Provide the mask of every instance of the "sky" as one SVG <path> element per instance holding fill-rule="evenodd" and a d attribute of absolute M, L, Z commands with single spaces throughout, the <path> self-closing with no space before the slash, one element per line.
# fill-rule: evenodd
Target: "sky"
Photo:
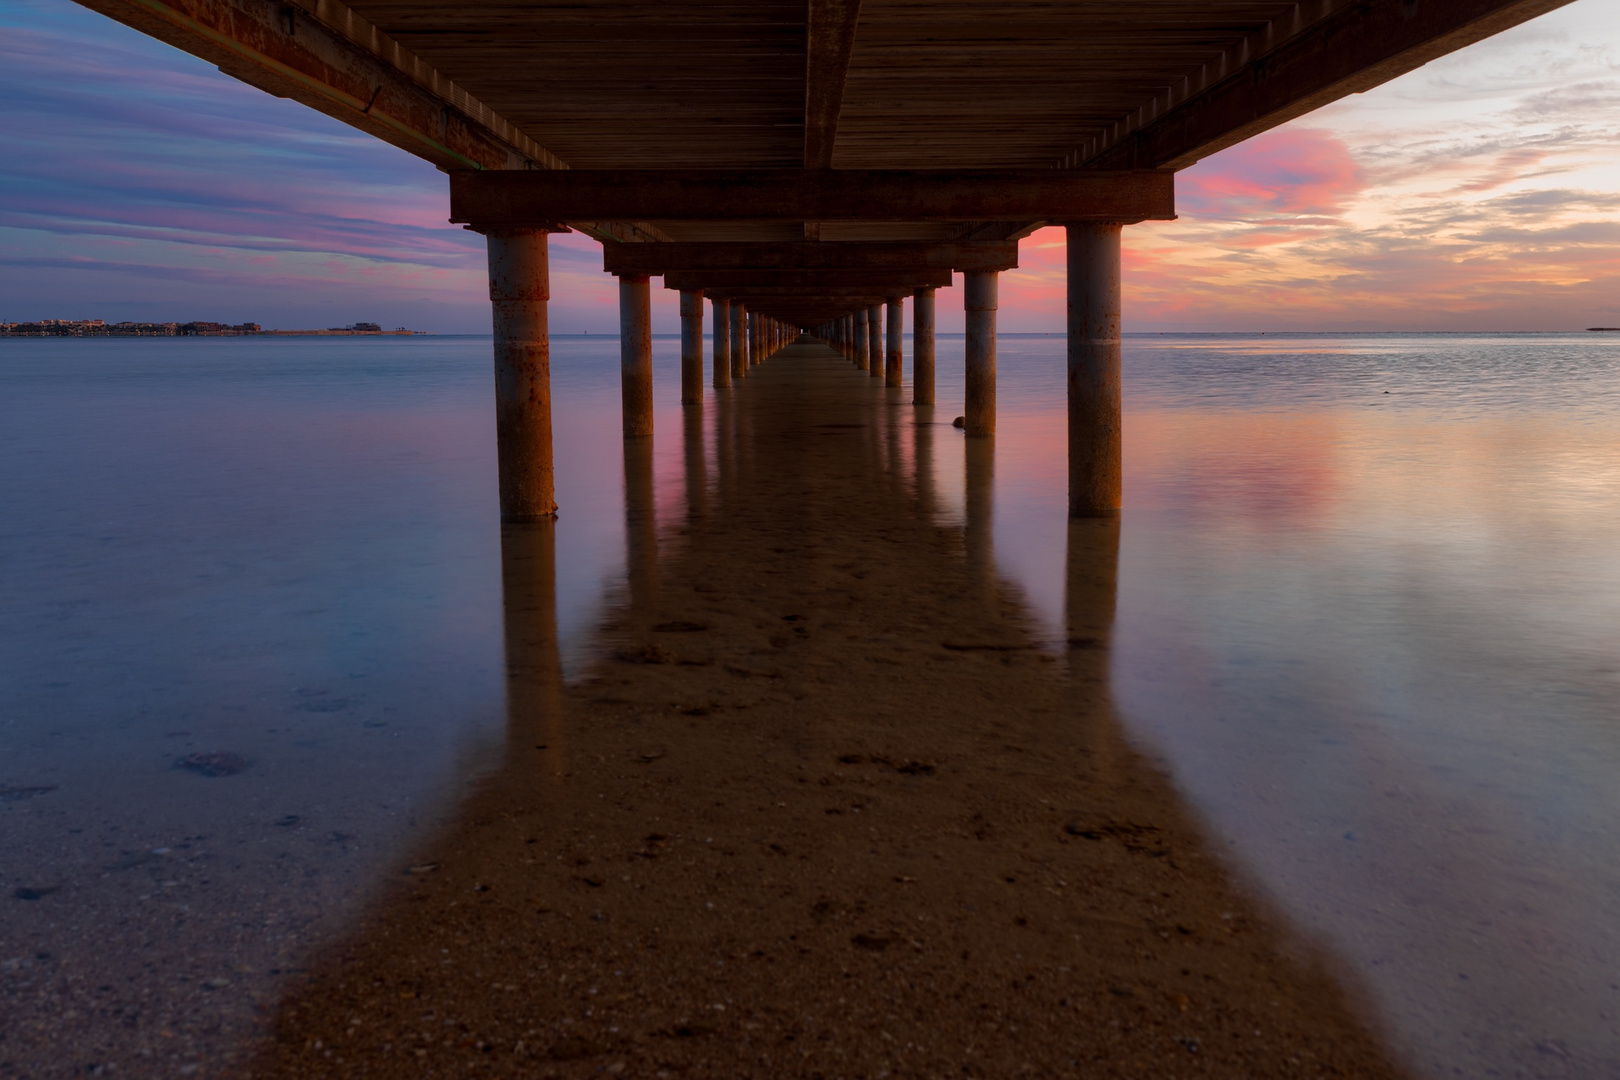
<path fill-rule="evenodd" d="M 1177 176 L 1178 220 L 1129 226 L 1124 243 L 1126 331 L 1391 330 L 1556 330 L 1620 324 L 1620 3 L 1580 1 L 1206 159 Z M 438 332 L 486 333 L 489 325 L 482 238 L 448 224 L 446 180 L 431 166 L 302 106 L 255 90 L 182 53 L 64 0 L 0 0 L 0 290 L 0 320 L 68 318 L 251 321 L 278 328 L 328 327 L 363 320 Z M 616 333 L 618 295 L 595 242 L 578 235 L 552 237 L 553 332 Z M 1019 270 L 1002 275 L 1000 328 L 1004 333 L 1064 330 L 1063 232 L 1047 228 L 1022 241 Z M 655 288 L 655 331 L 678 330 L 675 294 Z M 960 331 L 960 288 L 939 293 L 939 330 Z"/>

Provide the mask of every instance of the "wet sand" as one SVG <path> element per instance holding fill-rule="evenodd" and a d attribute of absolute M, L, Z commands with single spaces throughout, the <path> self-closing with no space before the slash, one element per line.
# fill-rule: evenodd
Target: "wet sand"
<path fill-rule="evenodd" d="M 354 931 L 314 961 L 280 1006 L 262 1053 L 245 1072 L 253 1077 L 406 1076 L 923 1076 L 1386 1077 L 1400 1075 L 1336 978 L 1232 880 L 1167 779 L 1127 746 L 1108 698 L 1107 663 L 1119 534 L 1113 522 L 1077 522 L 1070 528 L 1066 641 L 1041 641 L 1019 599 L 994 574 L 988 506 L 994 449 L 907 405 L 824 348 L 795 345 L 757 369 L 716 403 L 713 460 L 690 456 L 685 523 L 656 530 L 649 447 L 626 460 L 629 601 L 602 631 L 603 662 L 565 686 L 558 657 L 551 527 L 509 527 L 502 536 L 511 714 L 508 758 L 380 892 Z M 931 487 L 932 457 L 966 468 L 966 524 L 946 520 Z"/>

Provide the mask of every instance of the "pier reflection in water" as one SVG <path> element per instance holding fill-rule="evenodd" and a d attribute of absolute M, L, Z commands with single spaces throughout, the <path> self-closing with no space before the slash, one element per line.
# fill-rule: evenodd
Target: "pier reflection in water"
<path fill-rule="evenodd" d="M 421 869 L 384 894 L 281 1006 L 269 1075 L 311 1075 L 330 1059 L 441 1070 L 477 1062 L 508 1072 L 680 1071 L 709 1076 L 880 1073 L 1007 1075 L 1020 1069 L 1174 1075 L 1196 1053 L 1206 1075 L 1253 1076 L 1297 1058 L 1366 1075 L 1393 1075 L 1324 975 L 1286 958 L 1283 937 L 1225 881 L 1164 779 L 1121 750 L 1105 681 L 1118 548 L 1113 522 L 1077 523 L 1069 556 L 1069 639 L 1045 640 L 992 568 L 992 440 L 966 442 L 967 528 L 939 520 L 925 481 L 936 433 L 829 351 L 804 345 L 755 370 L 715 406 L 716 474 L 688 460 L 677 475 L 693 480 L 679 521 L 653 525 L 645 447 L 626 443 L 627 602 L 600 629 L 601 660 L 579 681 L 562 682 L 550 604 L 550 524 L 503 530 L 511 725 L 508 759 L 411 861 Z"/>
<path fill-rule="evenodd" d="M 4 1061 L 173 1068 L 227 1057 L 287 989 L 297 998 L 309 945 L 343 924 L 373 885 L 440 858 L 421 836 L 550 799 L 512 873 L 548 838 L 582 829 L 561 867 L 593 851 L 614 763 L 646 783 L 617 793 L 636 818 L 663 813 L 646 792 L 743 820 L 785 810 L 847 826 L 929 795 L 906 829 L 979 848 L 963 807 L 1017 783 L 1059 807 L 1076 786 L 1132 774 L 1132 745 L 1160 754 L 1237 866 L 1371 991 L 1381 1021 L 1425 1075 L 1508 1067 L 1530 1077 L 1614 1075 L 1615 786 L 1614 668 L 1620 589 L 1610 550 L 1620 519 L 1617 370 L 1604 342 L 1547 337 L 1134 340 L 1127 354 L 1128 503 L 1119 537 L 1063 515 L 1062 339 L 1002 338 L 999 427 L 990 461 L 948 424 L 960 399 L 960 339 L 942 338 L 937 416 L 852 372 L 860 406 L 802 415 L 758 401 L 785 357 L 698 408 L 660 410 L 650 459 L 622 456 L 614 341 L 560 340 L 555 356 L 560 503 L 551 567 L 543 533 L 493 529 L 487 341 L 9 343 L 0 377 L 0 487 L 8 510 L 0 566 L 4 724 Z M 917 915 L 900 883 L 950 901 L 954 883 L 882 866 L 849 836 L 805 845 L 814 865 L 698 854 L 726 837 L 706 820 L 680 832 L 707 888 L 768 877 L 799 898 L 728 908 L 689 879 L 658 928 L 723 911 L 727 927 L 806 918 L 805 897 L 848 904 L 836 866 L 870 878 L 879 911 Z M 637 867 L 668 866 L 674 829 L 642 825 L 619 838 Z M 179 757 L 218 749 L 247 762 L 241 774 L 208 779 L 174 766 Z M 1064 742 L 1040 743 L 1039 717 L 1090 716 L 1117 699 L 1126 723 L 1069 724 Z M 853 931 L 823 908 L 806 924 L 861 961 L 907 955 L 852 946 Z M 794 699 L 773 638 L 814 641 Z M 612 882 L 585 866 L 544 894 L 606 898 Z M 507 803 L 459 794 L 496 754 Z M 1032 648 L 944 650 L 981 624 Z M 582 957 L 586 940 L 514 923 L 512 935 Z M 741 960 L 692 946 L 667 979 Z M 933 778 L 836 760 L 846 754 L 936 765 Z M 786 740 L 775 761 L 807 760 L 804 785 L 763 761 L 762 735 Z M 1001 824 L 986 843 L 1023 865 L 1022 832 Z M 511 719 L 498 738 L 503 603 Z M 602 661 L 650 646 L 695 665 Z M 597 1045 L 536 1038 L 524 1048 L 564 1069 L 554 1052 Z M 475 1016 L 426 1007 L 441 1041 Z M 952 762 L 1003 770 L 953 789 Z M 492 897 L 454 878 L 458 914 Z M 539 1012 L 583 1021 L 577 999 L 553 998 Z M 962 732 L 1020 714 L 983 747 Z M 771 785 L 826 795 L 805 805 L 766 796 Z M 1006 913 L 1007 895 L 974 894 L 975 914 Z M 606 905 L 566 907 L 535 897 L 583 926 Z M 992 685 L 939 683 L 941 673 L 989 671 Z M 676 401 L 672 342 L 657 393 Z M 1063 773 L 1026 784 L 1030 756 Z M 818 1014 L 824 1033 L 871 1019 Z M 443 944 L 464 964 L 477 933 Z M 765 478 L 785 486 L 777 503 L 758 499 Z M 920 670 L 920 692 L 884 682 Z M 1020 701 L 1047 671 L 1049 698 Z M 1050 914 L 1079 911 L 1071 891 Z"/>

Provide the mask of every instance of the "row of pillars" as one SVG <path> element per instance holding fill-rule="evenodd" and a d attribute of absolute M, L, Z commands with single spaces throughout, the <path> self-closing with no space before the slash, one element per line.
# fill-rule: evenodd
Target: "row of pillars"
<path fill-rule="evenodd" d="M 762 362 L 797 336 L 797 330 L 774 318 L 757 312 L 749 312 L 741 301 L 712 298 L 713 316 L 713 385 L 717 388 L 730 387 L 734 379 L 743 379 L 750 368 Z M 682 329 L 682 404 L 697 404 L 703 400 L 703 292 L 699 290 L 681 290 L 679 307 Z M 623 302 L 623 281 L 621 277 L 621 306 Z"/>
<path fill-rule="evenodd" d="M 998 306 L 998 271 L 971 271 L 964 274 L 965 346 L 964 429 L 969 437 L 993 436 L 996 424 L 996 317 Z M 818 328 L 816 333 L 872 377 L 882 377 L 887 387 L 903 386 L 903 344 L 904 296 L 894 296 L 887 301 L 887 328 L 883 304 L 872 305 Z M 913 292 L 913 404 L 935 404 L 935 289 L 923 287 Z"/>
<path fill-rule="evenodd" d="M 513 228 L 487 231 L 494 339 L 500 503 L 503 521 L 521 522 L 555 515 L 547 311 L 549 292 L 547 228 Z M 1113 516 L 1122 503 L 1120 287 L 1120 224 L 1086 223 L 1067 226 L 1069 508 L 1072 517 Z M 973 271 L 965 273 L 965 433 L 970 437 L 989 437 L 995 432 L 997 272 Z M 620 277 L 622 388 L 625 438 L 644 438 L 653 434 L 650 287 L 647 277 Z M 715 387 L 729 387 L 794 336 L 792 328 L 735 302 L 714 298 L 713 379 Z M 884 335 L 882 305 L 875 305 L 819 328 L 819 335 L 887 386 L 902 386 L 903 297 L 888 301 L 888 328 Z M 915 404 L 928 406 L 934 402 L 934 292 L 930 288 L 914 293 L 913 380 Z M 682 291 L 682 403 L 702 401 L 702 292 Z"/>

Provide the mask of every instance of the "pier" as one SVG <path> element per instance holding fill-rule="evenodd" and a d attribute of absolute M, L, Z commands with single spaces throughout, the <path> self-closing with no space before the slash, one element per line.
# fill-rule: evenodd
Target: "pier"
<path fill-rule="evenodd" d="M 882 1076 L 1405 1076 L 1350 987 L 1250 889 L 1166 773 L 1127 734 L 1110 687 L 1124 492 L 1121 350 L 1124 244 L 1133 225 L 1174 218 L 1177 172 L 1218 151 L 1559 6 L 1564 0 L 1214 0 L 1013 4 L 815 0 L 734 6 L 593 0 L 580 6 L 239 0 L 81 0 L 84 5 L 430 162 L 446 173 L 446 221 L 483 237 L 491 313 L 495 483 L 478 513 L 501 617 L 480 670 L 491 673 L 495 748 L 407 840 L 413 847 L 341 928 L 279 941 L 273 994 L 256 998 L 213 1075 Z M 1046 477 L 1067 487 L 1057 628 L 996 570 L 997 427 L 1005 461 L 1013 406 L 997 421 L 1000 274 L 1018 267 L 1020 240 L 1055 225 L 1066 243 L 1066 435 Z M 549 237 L 569 231 L 598 240 L 619 307 L 618 366 L 592 490 L 622 490 L 623 562 L 578 667 L 566 676 L 559 616 L 559 476 L 587 455 L 554 444 Z M 41 1062 L 108 1015 L 40 1000 L 28 1047 Z M 937 292 L 962 283 L 961 381 L 936 369 Z M 660 378 L 652 333 L 653 288 L 679 294 L 679 381 Z M 468 574 L 432 582 L 433 654 L 458 631 Z M 288 685 L 297 724 L 326 724 L 364 693 Z M 323 464 L 388 435 L 350 417 Z M 293 837 L 300 815 L 255 807 L 261 832 Z M 167 845 L 103 866 L 96 881 L 174 853 Z M 122 923 L 95 946 L 147 962 Z M 197 975 L 196 1001 L 232 985 L 223 965 Z M 353 836 L 312 820 L 333 860 Z M 245 940 L 274 936 L 227 908 Z M 394 558 L 440 570 L 429 548 Z"/>
<path fill-rule="evenodd" d="M 87 6 L 205 59 L 243 81 L 311 106 L 437 165 L 449 175 L 450 219 L 488 236 L 504 521 L 528 521 L 554 513 L 547 332 L 547 235 L 574 229 L 602 241 L 605 270 L 621 279 L 621 325 L 643 334 L 651 277 L 682 293 L 683 333 L 700 336 L 701 297 L 712 303 L 715 390 L 733 386 L 788 336 L 805 331 L 842 349 L 882 387 L 901 384 L 904 306 L 931 306 L 931 290 L 963 273 L 968 337 L 965 433 L 975 439 L 995 433 L 996 274 L 1017 266 L 1017 241 L 1045 224 L 1069 228 L 1070 513 L 1081 517 L 1117 514 L 1122 502 L 1119 381 L 1120 229 L 1174 216 L 1174 173 L 1223 148 L 1559 6 L 1568 0 L 1211 0 L 1168 8 L 1099 0 L 1053 6 L 824 0 L 754 4 L 745 9 L 608 0 L 585 7 L 399 4 L 383 0 L 82 0 Z M 624 354 L 625 437 L 642 438 L 651 425 L 646 351 L 633 342 Z M 699 392 L 695 366 L 681 393 L 690 403 Z M 915 398 L 932 400 L 925 375 Z"/>

